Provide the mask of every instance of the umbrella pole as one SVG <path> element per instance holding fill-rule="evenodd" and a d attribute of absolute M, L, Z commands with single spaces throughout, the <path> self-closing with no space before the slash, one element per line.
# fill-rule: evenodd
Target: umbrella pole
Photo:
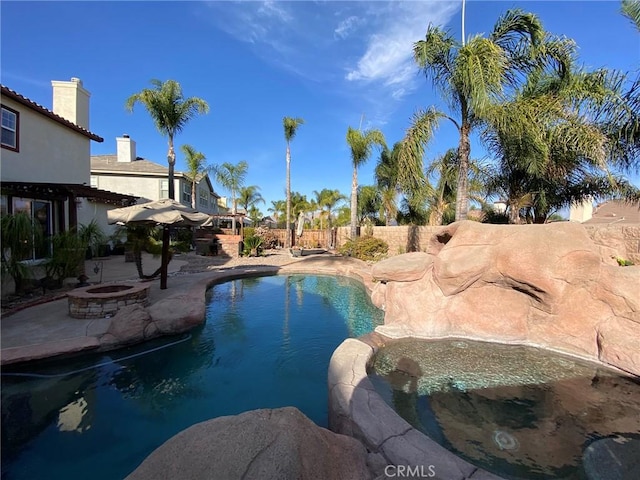
<path fill-rule="evenodd" d="M 167 289 L 168 263 L 168 259 L 170 239 L 170 229 L 168 225 L 163 225 L 162 244 L 161 266 L 161 270 L 160 289 Z"/>

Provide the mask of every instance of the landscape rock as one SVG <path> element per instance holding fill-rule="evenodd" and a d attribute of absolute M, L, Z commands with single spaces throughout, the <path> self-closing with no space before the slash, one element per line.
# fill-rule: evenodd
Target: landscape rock
<path fill-rule="evenodd" d="M 150 315 L 142 305 L 138 304 L 133 304 L 119 309 L 116 315 L 112 318 L 106 333 L 101 338 L 101 343 L 106 344 L 121 344 L 136 343 L 145 339 L 145 330 L 148 326 L 151 320 Z"/>
<path fill-rule="evenodd" d="M 434 265 L 423 276 L 412 281 L 387 279 L 385 287 L 374 290 L 374 303 L 385 308 L 385 324 L 376 330 L 395 339 L 399 336 L 434 337 L 459 336 L 491 341 L 506 341 L 533 344 L 603 361 L 635 374 L 640 374 L 640 355 L 636 355 L 630 335 L 639 336 L 640 327 L 640 267 L 615 267 L 600 257 L 600 245 L 596 245 L 581 224 L 562 222 L 544 225 L 489 225 L 465 220 L 449 225 L 431 238 L 428 250 Z M 395 265 L 414 264 L 415 253 L 394 257 Z"/>
<path fill-rule="evenodd" d="M 428 268 L 433 262 L 433 256 L 423 252 L 413 252 L 402 255 L 391 257 L 374 264 L 372 268 L 372 277 L 376 280 L 384 282 L 390 281 L 401 282 L 408 282 L 418 280 L 424 276 Z"/>
<path fill-rule="evenodd" d="M 148 311 L 159 332 L 163 334 L 172 334 L 185 332 L 204 322 L 205 318 L 205 305 L 201 298 L 196 295 L 183 294 L 185 295 L 175 295 L 159 301 L 149 307 Z"/>
<path fill-rule="evenodd" d="M 160 478 L 201 479 L 216 478 L 228 480 L 241 479 L 279 480 L 332 479 L 364 480 L 372 478 L 367 466 L 367 452 L 363 445 L 353 438 L 331 432 L 317 426 L 293 406 L 271 410 L 266 409 L 250 411 L 234 416 L 221 417 L 194 425 L 171 438 L 152 453 L 127 479 L 132 480 L 154 480 Z"/>

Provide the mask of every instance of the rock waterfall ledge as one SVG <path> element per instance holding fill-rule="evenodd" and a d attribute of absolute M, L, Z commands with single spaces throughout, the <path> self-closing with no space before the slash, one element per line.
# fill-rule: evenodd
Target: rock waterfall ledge
<path fill-rule="evenodd" d="M 372 266 L 372 276 L 375 282 L 372 293 L 373 303 L 385 310 L 385 324 L 375 330 L 389 338 L 410 337 L 424 338 L 465 337 L 481 340 L 533 345 L 600 361 L 636 375 L 640 375 L 640 350 L 636 346 L 640 335 L 640 266 L 622 267 L 612 265 L 601 258 L 599 250 L 582 225 L 566 222 L 543 225 L 488 225 L 470 221 L 452 223 L 432 238 L 427 252 L 416 252 L 390 258 Z"/>

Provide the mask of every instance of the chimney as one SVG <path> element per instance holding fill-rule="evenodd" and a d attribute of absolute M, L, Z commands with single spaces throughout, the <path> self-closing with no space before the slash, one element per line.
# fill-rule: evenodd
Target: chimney
<path fill-rule="evenodd" d="M 71 78 L 71 81 L 52 81 L 53 93 L 53 112 L 79 126 L 89 130 L 89 103 L 90 93 L 82 87 L 82 81 L 78 78 Z"/>
<path fill-rule="evenodd" d="M 583 223 L 591 219 L 593 215 L 593 200 L 589 198 L 578 204 L 572 202 L 570 206 L 569 217 L 570 221 Z"/>
<path fill-rule="evenodd" d="M 136 142 L 130 139 L 129 134 L 123 134 L 123 137 L 116 137 L 117 145 L 117 162 L 126 162 L 130 163 L 136 160 Z"/>

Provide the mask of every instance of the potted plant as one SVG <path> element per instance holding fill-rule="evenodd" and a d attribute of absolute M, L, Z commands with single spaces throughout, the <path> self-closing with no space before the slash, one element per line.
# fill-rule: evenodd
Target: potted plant
<path fill-rule="evenodd" d="M 90 251 L 92 256 L 99 256 L 101 246 L 105 246 L 107 239 L 107 237 L 94 219 L 88 225 L 80 225 L 78 232 L 78 236 Z"/>

